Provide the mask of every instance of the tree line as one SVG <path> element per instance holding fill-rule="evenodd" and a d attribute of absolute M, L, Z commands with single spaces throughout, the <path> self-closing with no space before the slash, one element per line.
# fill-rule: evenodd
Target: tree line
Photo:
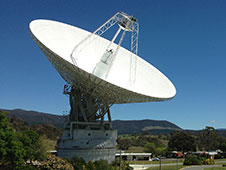
<path fill-rule="evenodd" d="M 145 132 L 142 134 L 122 136 L 119 136 L 118 141 L 117 139 L 118 145 L 118 149 L 123 150 L 129 150 L 129 148 L 136 147 L 142 147 L 144 152 L 150 152 L 154 154 L 155 155 L 164 155 L 169 151 L 179 151 L 183 152 L 196 151 L 206 151 L 217 150 L 219 149 L 226 153 L 226 138 L 223 136 L 217 134 L 216 130 L 212 127 L 206 127 L 206 128 L 198 132 L 196 132 L 176 131 L 170 134 L 161 135 L 155 136 L 148 134 L 148 132 Z"/>
<path fill-rule="evenodd" d="M 172 134 L 169 140 L 168 147 L 169 150 L 174 150 L 186 152 L 191 151 L 195 151 L 199 150 L 200 151 L 211 151 L 215 150 L 215 151 L 219 149 L 223 151 L 224 152 L 226 152 L 226 147 L 225 149 L 226 142 L 226 138 L 217 134 L 216 130 L 212 127 L 208 127 L 207 125 L 207 127 L 199 132 L 195 135 L 188 132 L 176 132 Z"/>

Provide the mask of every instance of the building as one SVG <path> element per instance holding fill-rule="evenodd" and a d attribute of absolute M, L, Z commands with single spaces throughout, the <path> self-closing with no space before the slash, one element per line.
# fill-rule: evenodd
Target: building
<path fill-rule="evenodd" d="M 133 161 L 142 160 L 151 161 L 151 157 L 152 153 L 126 153 L 123 151 L 122 150 L 120 154 L 120 152 L 116 152 L 115 157 L 116 158 L 120 158 L 120 156 L 122 160 L 129 161 Z"/>

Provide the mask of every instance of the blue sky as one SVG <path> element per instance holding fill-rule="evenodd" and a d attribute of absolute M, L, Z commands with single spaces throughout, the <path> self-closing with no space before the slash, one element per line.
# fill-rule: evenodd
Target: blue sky
<path fill-rule="evenodd" d="M 62 94 L 64 81 L 30 37 L 28 29 L 29 22 L 35 19 L 41 18 L 55 20 L 63 22 L 83 28 L 89 31 L 93 31 L 102 24 L 119 10 L 134 16 L 139 20 L 140 28 L 138 55 L 152 64 L 169 77 L 171 81 L 175 84 L 177 91 L 176 97 L 170 101 L 155 103 L 138 103 L 132 104 L 114 105 L 111 110 L 113 119 L 131 120 L 150 119 L 170 121 L 185 129 L 201 129 L 207 126 L 212 126 L 216 128 L 226 128 L 226 101 L 225 97 L 226 93 L 226 0 L 220 0 L 123 0 L 105 1 L 69 0 L 65 1 L 61 0 L 38 0 L 34 1 L 26 0 L 2 0 L 0 3 L 0 47 L 1 51 L 0 58 L 0 108 L 11 109 L 19 108 L 57 114 L 61 114 L 69 109 L 68 97 Z"/>

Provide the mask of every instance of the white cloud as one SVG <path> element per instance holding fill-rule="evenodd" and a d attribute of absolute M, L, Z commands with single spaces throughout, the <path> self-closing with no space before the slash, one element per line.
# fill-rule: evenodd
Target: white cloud
<path fill-rule="evenodd" d="M 217 121 L 215 120 L 212 120 L 208 122 L 212 123 L 215 123 Z"/>

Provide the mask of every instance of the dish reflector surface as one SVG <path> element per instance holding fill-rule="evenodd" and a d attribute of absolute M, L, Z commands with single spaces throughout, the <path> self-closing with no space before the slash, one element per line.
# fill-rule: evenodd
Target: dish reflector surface
<path fill-rule="evenodd" d="M 129 80 L 130 62 L 131 52 L 122 47 L 120 47 L 108 76 L 106 79 L 102 79 L 92 74 L 93 71 L 96 65 L 100 60 L 106 49 L 110 41 L 99 36 L 82 50 L 79 55 L 75 57 L 77 65 L 74 65 L 71 59 L 71 53 L 74 47 L 85 38 L 92 33 L 74 26 L 55 21 L 47 20 L 33 20 L 29 26 L 32 37 L 44 53 L 66 82 L 76 87 L 82 91 L 108 103 L 123 103 L 144 102 L 168 100 L 174 97 L 176 93 L 176 89 L 169 79 L 156 68 L 138 56 L 137 55 L 135 82 L 131 87 L 129 84 Z M 117 43 L 112 45 L 117 46 Z"/>

